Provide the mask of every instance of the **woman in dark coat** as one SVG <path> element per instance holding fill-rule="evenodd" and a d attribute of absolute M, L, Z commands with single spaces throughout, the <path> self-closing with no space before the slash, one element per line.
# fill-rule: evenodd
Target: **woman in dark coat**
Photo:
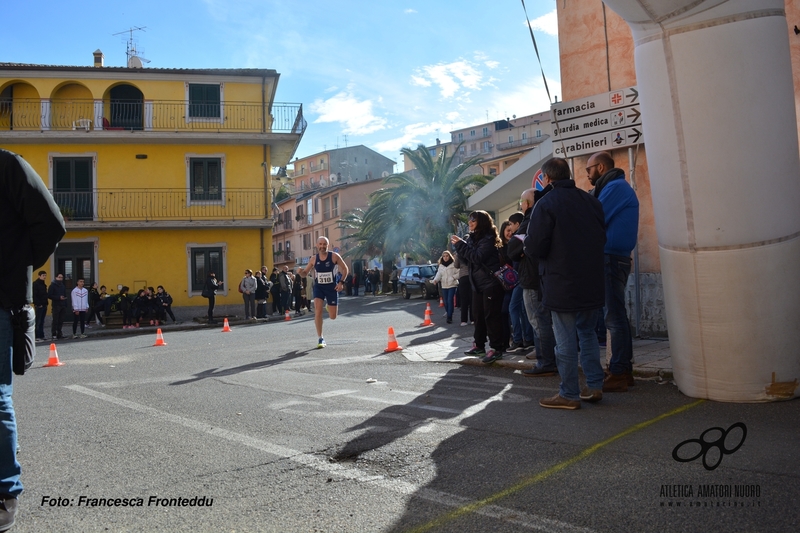
<path fill-rule="evenodd" d="M 265 279 L 260 270 L 255 272 L 256 289 L 254 294 L 257 306 L 256 309 L 256 318 L 266 318 L 267 315 L 266 310 L 266 302 L 268 291 L 268 280 Z"/>
<path fill-rule="evenodd" d="M 475 211 L 469 214 L 468 225 L 470 232 L 465 240 L 453 234 L 451 241 L 461 261 L 469 265 L 469 280 L 472 287 L 472 304 L 475 323 L 474 346 L 466 354 L 477 356 L 483 355 L 482 362 L 489 363 L 502 359 L 503 347 L 502 307 L 504 295 L 503 287 L 493 274 L 501 267 L 500 252 L 502 245 L 497 229 L 490 215 L 484 211 Z M 487 334 L 491 348 L 486 352 L 485 347 Z"/>

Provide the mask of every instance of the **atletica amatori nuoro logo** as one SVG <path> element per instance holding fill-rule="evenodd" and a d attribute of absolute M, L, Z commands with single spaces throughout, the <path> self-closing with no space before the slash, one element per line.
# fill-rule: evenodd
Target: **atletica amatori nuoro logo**
<path fill-rule="evenodd" d="M 744 443 L 747 435 L 746 425 L 742 422 L 737 422 L 725 429 L 718 427 L 713 427 L 706 430 L 698 438 L 685 440 L 677 445 L 672 452 L 673 459 L 679 462 L 691 462 L 701 457 L 703 466 L 707 471 L 712 471 L 720 465 L 724 456 L 732 454 L 739 450 Z M 715 440 L 708 440 L 706 436 L 713 432 L 719 432 L 719 437 Z M 692 455 L 695 450 L 695 446 L 699 447 L 698 451 Z M 733 447 L 728 447 L 729 443 Z"/>

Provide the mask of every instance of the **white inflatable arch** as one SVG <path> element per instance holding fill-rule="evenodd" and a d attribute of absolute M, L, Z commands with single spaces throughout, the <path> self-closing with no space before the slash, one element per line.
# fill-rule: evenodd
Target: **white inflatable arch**
<path fill-rule="evenodd" d="M 790 399 L 799 395 L 800 361 L 800 165 L 794 95 L 784 0 L 603 0 L 630 25 L 635 45 L 635 60 L 661 262 L 674 375 L 679 389 L 689 396 L 729 402 L 751 402 Z"/>

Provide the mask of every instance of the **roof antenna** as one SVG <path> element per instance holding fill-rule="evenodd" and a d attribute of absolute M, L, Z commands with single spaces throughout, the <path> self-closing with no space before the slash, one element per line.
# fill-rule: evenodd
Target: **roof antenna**
<path fill-rule="evenodd" d="M 150 61 L 140 55 L 133 37 L 133 31 L 145 31 L 146 27 L 132 27 L 127 30 L 113 34 L 114 36 L 129 33 L 129 38 L 126 45 L 127 67 L 130 68 L 143 68 L 143 63 L 150 63 Z"/>

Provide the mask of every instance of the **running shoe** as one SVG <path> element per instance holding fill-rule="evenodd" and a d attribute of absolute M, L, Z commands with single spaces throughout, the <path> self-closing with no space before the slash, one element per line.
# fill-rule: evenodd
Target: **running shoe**
<path fill-rule="evenodd" d="M 318 345 L 317 348 L 320 349 L 324 348 L 326 347 L 326 343 L 324 339 L 325 338 L 320 337 L 318 341 Z"/>

